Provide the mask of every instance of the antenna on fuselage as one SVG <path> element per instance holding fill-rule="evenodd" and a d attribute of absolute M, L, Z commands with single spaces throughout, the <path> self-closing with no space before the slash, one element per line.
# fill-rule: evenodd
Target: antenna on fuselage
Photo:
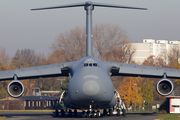
<path fill-rule="evenodd" d="M 92 11 L 94 10 L 94 6 L 105 7 L 121 8 L 132 9 L 147 10 L 147 8 L 132 7 L 128 6 L 123 6 L 111 4 L 99 3 L 88 1 L 87 2 L 79 3 L 71 4 L 63 5 L 48 7 L 41 8 L 31 9 L 32 10 L 40 10 L 51 9 L 62 8 L 75 7 L 84 6 L 84 8 L 86 11 L 86 56 L 93 56 L 93 42 L 92 35 L 93 37 L 92 32 Z"/>

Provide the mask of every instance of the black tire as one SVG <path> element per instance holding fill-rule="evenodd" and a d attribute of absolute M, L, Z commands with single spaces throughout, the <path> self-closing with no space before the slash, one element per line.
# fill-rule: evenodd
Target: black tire
<path fill-rule="evenodd" d="M 64 117 L 65 113 L 63 109 L 61 111 L 61 117 Z"/>
<path fill-rule="evenodd" d="M 113 113 L 112 109 L 109 109 L 109 116 L 112 116 L 113 115 L 112 111 Z"/>
<path fill-rule="evenodd" d="M 74 112 L 74 117 L 77 117 L 77 109 L 75 109 Z"/>
<path fill-rule="evenodd" d="M 92 117 L 90 115 L 90 111 L 87 111 L 87 118 Z"/>
<path fill-rule="evenodd" d="M 55 111 L 55 117 L 59 117 L 59 113 L 57 108 Z"/>
<path fill-rule="evenodd" d="M 126 112 L 125 109 L 122 109 L 122 116 L 126 116 Z"/>
<path fill-rule="evenodd" d="M 72 110 L 69 110 L 69 117 L 72 117 Z"/>
<path fill-rule="evenodd" d="M 92 114 L 92 118 L 96 117 L 95 116 L 95 111 L 93 111 Z"/>
<path fill-rule="evenodd" d="M 117 116 L 120 116 L 120 111 L 121 110 L 117 109 Z"/>
<path fill-rule="evenodd" d="M 86 116 L 85 111 L 83 111 L 82 114 L 82 118 L 85 118 Z"/>
<path fill-rule="evenodd" d="M 105 109 L 103 109 L 103 116 L 106 116 L 107 114 L 107 110 Z"/>
<path fill-rule="evenodd" d="M 101 117 L 101 114 L 99 110 L 97 112 L 97 116 L 96 114 L 97 118 Z"/>

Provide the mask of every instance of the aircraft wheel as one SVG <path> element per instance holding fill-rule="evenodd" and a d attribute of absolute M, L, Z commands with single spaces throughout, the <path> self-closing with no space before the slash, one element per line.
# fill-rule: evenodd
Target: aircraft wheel
<path fill-rule="evenodd" d="M 87 111 L 87 118 L 92 117 L 90 115 L 90 111 Z"/>
<path fill-rule="evenodd" d="M 101 114 L 99 110 L 97 112 L 97 118 L 101 117 Z"/>
<path fill-rule="evenodd" d="M 112 111 L 113 113 L 112 109 L 109 109 L 109 116 L 112 116 L 113 115 Z"/>
<path fill-rule="evenodd" d="M 74 117 L 77 117 L 77 109 L 75 109 L 74 112 Z"/>
<path fill-rule="evenodd" d="M 96 115 L 95 116 L 95 111 L 92 111 L 92 117 L 93 119 Z"/>
<path fill-rule="evenodd" d="M 120 111 L 121 110 L 117 109 L 117 116 L 120 116 Z"/>
<path fill-rule="evenodd" d="M 122 109 L 122 116 L 126 116 L 126 112 L 125 109 Z"/>
<path fill-rule="evenodd" d="M 107 114 L 107 110 L 105 109 L 103 109 L 103 116 L 106 116 Z"/>
<path fill-rule="evenodd" d="M 72 117 L 72 110 L 69 110 L 69 117 Z"/>
<path fill-rule="evenodd" d="M 61 117 L 64 117 L 65 113 L 63 109 L 61 111 Z"/>
<path fill-rule="evenodd" d="M 82 112 L 82 117 L 85 118 L 86 116 L 85 111 Z"/>
<path fill-rule="evenodd" d="M 55 117 L 59 117 L 59 113 L 57 108 L 55 112 Z"/>

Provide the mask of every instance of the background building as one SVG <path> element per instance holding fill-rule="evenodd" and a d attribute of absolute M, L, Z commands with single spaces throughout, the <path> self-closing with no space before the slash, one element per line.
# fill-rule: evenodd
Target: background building
<path fill-rule="evenodd" d="M 175 41 L 161 40 L 147 39 L 143 39 L 143 43 L 132 43 L 132 49 L 135 50 L 134 56 L 132 57 L 132 61 L 133 60 L 138 63 L 141 63 L 150 56 L 154 55 L 156 57 L 160 57 L 164 59 L 166 61 L 167 61 L 168 55 L 168 53 L 172 50 L 170 49 L 176 48 L 178 51 L 180 47 L 180 41 Z"/>
<path fill-rule="evenodd" d="M 168 96 L 167 98 L 169 102 L 169 105 L 168 103 L 169 106 L 168 105 L 169 110 L 168 109 L 169 113 L 180 113 L 180 96 Z"/>
<path fill-rule="evenodd" d="M 18 98 L 8 97 L 0 99 L 0 110 L 33 110 L 37 109 L 35 110 L 42 109 L 55 109 L 56 106 L 59 105 L 59 99 L 51 97 L 45 96 L 22 96 Z"/>

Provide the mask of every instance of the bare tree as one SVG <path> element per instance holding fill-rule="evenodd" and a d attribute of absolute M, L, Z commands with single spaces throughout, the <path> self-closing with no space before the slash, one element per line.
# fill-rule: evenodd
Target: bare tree
<path fill-rule="evenodd" d="M 112 50 L 105 53 L 104 54 L 102 58 L 102 60 L 110 61 L 114 62 L 129 63 L 133 63 L 132 59 L 132 55 L 133 56 L 135 51 L 133 50 L 131 50 L 131 44 L 126 42 L 121 44 L 123 45 L 122 46 L 118 48 Z"/>
<path fill-rule="evenodd" d="M 100 25 L 95 25 L 95 27 L 93 29 L 93 35 L 95 51 L 96 52 L 99 54 L 97 55 L 101 57 L 105 54 L 104 53 L 117 49 L 124 47 L 125 43 L 128 43 L 128 39 L 126 31 L 122 29 L 117 25 L 106 24 L 102 24 Z"/>
<path fill-rule="evenodd" d="M 180 63 L 180 49 L 178 44 L 173 44 L 175 45 L 171 45 L 169 49 L 168 56 L 167 54 L 168 60 L 168 62 L 170 66 L 172 62 L 179 63 Z"/>
<path fill-rule="evenodd" d="M 128 56 L 133 53 L 130 51 L 130 47 L 131 47 L 130 43 L 126 34 L 126 31 L 121 29 L 119 26 L 115 25 L 106 24 L 102 24 L 100 25 L 95 25 L 93 28 L 93 41 L 94 51 L 94 55 L 100 58 L 106 53 L 115 50 L 121 50 L 121 52 L 125 52 L 121 54 L 127 56 Z M 85 34 L 86 36 L 85 30 L 86 32 L 85 28 L 81 28 L 77 27 L 63 34 L 62 33 L 60 34 L 52 45 L 51 47 L 52 53 L 51 55 L 58 51 L 63 53 L 63 56 L 66 60 L 66 62 L 77 60 L 85 56 L 86 50 L 85 46 L 86 41 Z M 131 57 L 129 57 L 127 61 L 129 62 Z"/>
<path fill-rule="evenodd" d="M 40 54 L 35 53 L 35 51 L 30 49 L 23 49 L 21 50 L 17 49 L 17 50 L 14 57 L 12 59 L 12 64 L 17 68 L 28 67 L 35 66 L 43 64 L 43 62 L 45 59 L 45 58 L 44 54 L 38 53 Z"/>
<path fill-rule="evenodd" d="M 61 33 L 56 39 L 54 43 L 53 42 L 51 48 L 53 52 L 59 50 L 63 51 L 65 52 L 65 56 L 63 57 L 65 57 L 67 62 L 80 59 L 80 58 L 84 57 L 86 52 L 85 45 L 86 42 L 85 37 L 85 28 L 81 28 L 77 27 L 73 29 L 68 32 L 67 32 L 63 34 Z"/>
<path fill-rule="evenodd" d="M 5 65 L 9 65 L 10 63 L 10 59 L 9 55 L 6 54 L 6 49 L 4 48 L 0 48 L 0 64 Z"/>

